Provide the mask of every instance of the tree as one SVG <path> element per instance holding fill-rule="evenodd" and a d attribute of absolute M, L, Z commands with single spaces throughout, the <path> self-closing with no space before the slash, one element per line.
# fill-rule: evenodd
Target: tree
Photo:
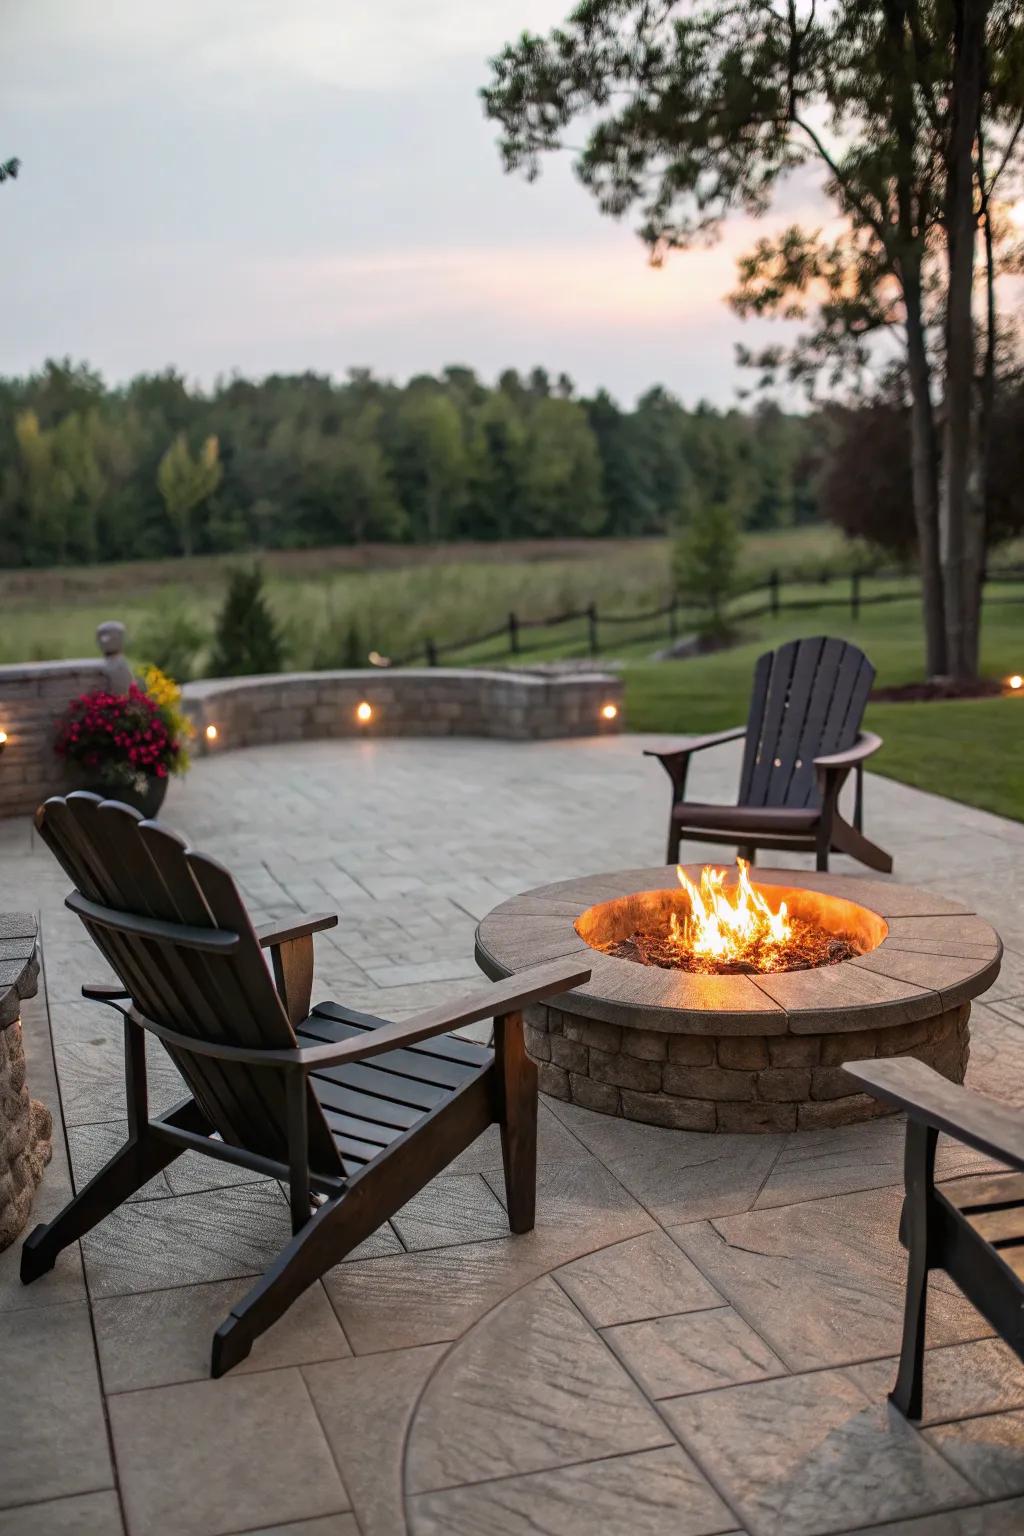
<path fill-rule="evenodd" d="M 216 621 L 213 649 L 210 660 L 210 675 L 216 677 L 278 673 L 283 666 L 283 646 L 278 626 L 266 597 L 261 566 L 255 564 L 248 568 L 239 568 L 230 573 L 226 597 Z"/>
<path fill-rule="evenodd" d="M 582 405 L 553 395 L 539 395 L 527 415 L 522 483 L 525 530 L 533 536 L 593 535 L 603 531 L 606 512 L 602 489 L 601 462 L 594 436 Z"/>
<path fill-rule="evenodd" d="M 467 465 L 460 417 L 452 401 L 431 387 L 418 382 L 418 386 L 409 390 L 403 400 L 398 421 L 398 433 L 406 507 L 418 536 L 433 544 L 448 536 L 454 515 L 465 493 Z"/>
<path fill-rule="evenodd" d="M 717 233 L 732 210 L 762 215 L 782 177 L 815 161 L 844 224 L 838 239 L 798 228 L 759 243 L 741 265 L 738 312 L 811 319 L 811 329 L 789 353 L 777 347 L 752 358 L 770 377 L 784 364 L 791 378 L 828 377 L 849 387 L 885 355 L 884 338 L 894 341 L 905 370 L 912 449 L 914 507 L 924 600 L 928 671 L 976 674 L 983 517 L 970 445 L 986 419 L 973 390 L 975 329 L 971 306 L 978 213 L 985 226 L 988 276 L 995 260 L 994 197 L 1000 179 L 1017 164 L 1024 121 L 1024 11 L 1015 0 L 842 0 L 818 8 L 809 0 L 700 0 L 686 7 L 671 0 L 583 0 L 566 24 L 545 38 L 527 33 L 495 58 L 484 110 L 501 125 L 505 167 L 536 176 L 541 154 L 560 148 L 568 125 L 583 117 L 587 139 L 575 167 L 604 212 L 618 216 L 639 204 L 642 233 L 655 258 Z M 937 385 L 944 399 L 941 434 L 933 401 Z M 995 324 L 994 282 L 988 281 L 991 339 Z"/>
<path fill-rule="evenodd" d="M 707 605 L 708 615 L 700 625 L 704 633 L 720 635 L 728 626 L 722 607 L 735 586 L 740 547 L 740 539 L 735 508 L 727 500 L 697 497 L 692 503 L 674 543 L 672 560 L 675 589 L 684 598 L 700 606 Z"/>
<path fill-rule="evenodd" d="M 818 454 L 818 494 L 820 511 L 849 537 L 864 540 L 903 560 L 915 554 L 916 532 L 912 501 L 912 469 L 906 407 L 902 401 L 875 400 L 856 409 L 834 407 L 828 411 L 826 432 Z M 1024 390 L 1016 380 L 1003 380 L 994 397 L 989 456 L 987 509 L 989 542 L 993 544 L 1024 531 L 1024 501 L 1019 490 L 1024 482 Z"/>
<path fill-rule="evenodd" d="M 21 163 L 17 157 L 12 157 L 0 163 L 0 184 L 11 179 L 16 179 L 20 171 Z"/>
<path fill-rule="evenodd" d="M 160 460 L 157 472 L 157 484 L 170 520 L 177 532 L 181 551 L 186 556 L 192 555 L 194 542 L 193 513 L 210 497 L 220 484 L 223 472 L 219 457 L 219 445 L 216 437 L 207 437 L 197 455 L 192 457 L 185 433 L 179 433 Z"/>

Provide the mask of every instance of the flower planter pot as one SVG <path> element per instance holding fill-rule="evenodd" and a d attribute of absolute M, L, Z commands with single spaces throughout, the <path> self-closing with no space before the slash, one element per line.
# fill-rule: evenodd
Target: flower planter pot
<path fill-rule="evenodd" d="M 119 801 L 136 809 L 147 819 L 156 818 L 166 796 L 168 784 L 168 777 L 147 776 L 145 791 L 140 792 L 126 785 L 111 785 L 95 779 L 86 779 L 73 774 L 71 788 L 91 791 L 106 799 Z"/>

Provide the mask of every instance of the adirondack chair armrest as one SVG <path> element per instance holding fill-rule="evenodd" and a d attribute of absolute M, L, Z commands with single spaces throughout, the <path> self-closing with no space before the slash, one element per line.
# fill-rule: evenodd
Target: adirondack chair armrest
<path fill-rule="evenodd" d="M 272 921 L 255 929 L 261 948 L 269 948 L 323 931 L 338 926 L 338 918 L 336 914 L 312 914 L 295 919 L 279 921 Z"/>
<path fill-rule="evenodd" d="M 883 746 L 882 738 L 873 732 L 860 732 L 856 741 L 849 749 L 836 753 L 814 758 L 815 767 L 826 772 L 840 771 L 855 767 L 877 751 Z"/>
<path fill-rule="evenodd" d="M 276 987 L 293 1029 L 309 1014 L 314 965 L 313 934 L 337 926 L 338 918 L 333 914 L 314 914 L 264 925 L 255 931 L 261 947 L 270 950 L 272 968 Z"/>
<path fill-rule="evenodd" d="M 130 1000 L 131 994 L 118 982 L 113 983 L 87 983 L 82 986 L 81 993 L 84 999 L 114 1006 L 123 1001 Z"/>
<path fill-rule="evenodd" d="M 843 1069 L 847 1075 L 875 1096 L 905 1111 L 910 1119 L 951 1135 L 958 1140 L 1017 1169 L 1024 1170 L 1024 1112 L 998 1102 L 950 1081 L 918 1059 L 893 1057 L 846 1063 Z"/>
<path fill-rule="evenodd" d="M 560 960 L 546 962 L 481 989 L 451 1003 L 446 1003 L 402 1021 L 392 1022 L 339 1043 L 302 1048 L 298 1053 L 306 1070 L 316 1070 L 368 1058 L 399 1047 L 413 1045 L 418 1042 L 482 1020 L 518 1012 L 527 1005 L 560 995 L 590 980 L 591 968 L 570 957 Z"/>
<path fill-rule="evenodd" d="M 644 749 L 643 755 L 656 758 L 672 780 L 674 800 L 681 800 L 684 793 L 690 757 L 695 753 L 717 745 L 744 738 L 748 728 L 744 725 L 717 732 L 685 738 L 676 746 L 668 750 Z"/>

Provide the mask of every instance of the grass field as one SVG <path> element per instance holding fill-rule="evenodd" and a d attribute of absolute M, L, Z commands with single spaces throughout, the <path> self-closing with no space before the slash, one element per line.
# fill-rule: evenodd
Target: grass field
<path fill-rule="evenodd" d="M 269 553 L 261 557 L 267 576 L 270 602 L 285 635 L 290 668 L 337 665 L 353 621 L 365 648 L 399 656 L 414 649 L 428 636 L 441 643 L 490 630 L 513 609 L 527 619 L 547 616 L 594 602 L 611 610 L 628 612 L 666 602 L 669 585 L 669 549 L 667 539 L 629 541 L 591 540 L 423 547 L 387 546 Z M 0 664 L 94 654 L 96 624 L 112 616 L 123 620 L 136 647 L 153 625 L 182 610 L 208 633 L 223 595 L 226 572 L 241 559 L 221 556 L 159 562 L 0 573 Z M 744 560 L 748 575 L 777 567 L 789 574 L 806 567 L 843 569 L 850 551 L 833 529 L 813 527 L 775 535 L 753 535 L 745 541 Z"/>
<path fill-rule="evenodd" d="M 290 668 L 339 665 L 353 619 L 363 646 L 399 655 L 430 636 L 441 643 L 493 628 L 514 608 L 524 619 L 542 617 L 597 601 L 601 611 L 625 613 L 664 603 L 668 584 L 668 541 L 557 541 L 535 544 L 281 552 L 264 557 L 271 603 L 285 633 Z M 806 577 L 849 568 L 850 552 L 830 529 L 814 528 L 747 538 L 743 553 L 748 581 L 777 567 L 784 575 L 783 601 L 806 604 L 799 610 L 759 616 L 742 625 L 740 644 L 722 653 L 678 662 L 652 663 L 651 652 L 667 641 L 661 625 L 600 625 L 601 654 L 623 664 L 630 730 L 698 732 L 739 723 L 746 714 L 753 662 L 760 651 L 802 634 L 830 633 L 854 640 L 872 657 L 881 687 L 915 681 L 923 672 L 920 601 L 898 583 L 863 580 L 860 618 L 851 617 L 845 576 L 824 585 Z M 209 632 L 232 559 L 208 557 L 194 560 L 49 571 L 0 573 L 0 663 L 95 654 L 96 623 L 113 616 L 126 622 L 136 655 L 148 627 L 183 609 Z M 884 774 L 1024 821 L 1024 697 L 927 704 L 871 704 L 867 722 L 886 739 L 872 766 Z M 1024 584 L 992 586 L 985 605 L 982 670 L 993 677 L 1024 670 Z M 586 655 L 586 624 L 523 631 L 531 660 Z M 446 652 L 449 664 L 508 663 L 503 641 Z M 907 596 L 873 606 L 868 598 L 907 592 Z M 1019 548 L 1002 552 L 1004 561 L 1024 561 Z"/>

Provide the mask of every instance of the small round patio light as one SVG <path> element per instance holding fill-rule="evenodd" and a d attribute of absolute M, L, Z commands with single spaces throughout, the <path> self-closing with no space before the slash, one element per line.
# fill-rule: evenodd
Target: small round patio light
<path fill-rule="evenodd" d="M 218 736 L 218 731 L 217 726 L 213 724 L 208 724 L 205 729 L 205 736 L 208 741 L 212 742 L 216 740 Z"/>
<path fill-rule="evenodd" d="M 617 718 L 619 712 L 617 704 L 609 702 L 602 706 L 600 713 L 605 720 L 611 721 Z"/>
<path fill-rule="evenodd" d="M 1016 692 L 1024 690 L 1024 677 L 1020 674 L 1013 674 L 1007 679 L 1009 690 Z"/>
<path fill-rule="evenodd" d="M 357 721 L 361 724 L 367 724 L 373 719 L 373 709 L 369 702 L 363 701 L 358 704 L 356 711 L 356 715 Z"/>
<path fill-rule="evenodd" d="M 2 752 L 8 741 L 8 736 L 6 731 L 0 729 L 0 752 Z"/>

